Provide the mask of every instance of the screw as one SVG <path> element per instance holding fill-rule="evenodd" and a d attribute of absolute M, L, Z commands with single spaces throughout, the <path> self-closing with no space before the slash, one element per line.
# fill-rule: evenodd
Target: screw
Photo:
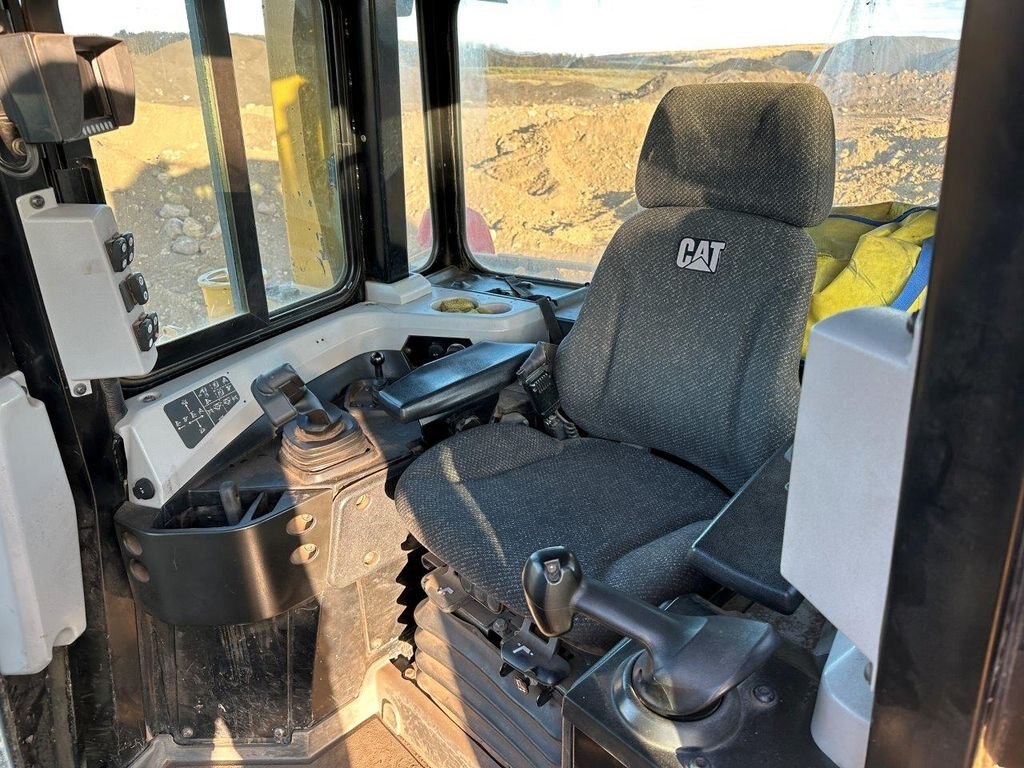
<path fill-rule="evenodd" d="M 504 634 L 507 628 L 507 621 L 503 618 L 499 618 L 494 621 L 492 625 L 492 629 L 498 634 Z"/>
<path fill-rule="evenodd" d="M 144 395 L 141 399 L 142 402 L 147 403 L 155 402 L 158 398 L 158 395 L 151 393 L 149 393 Z"/>
<path fill-rule="evenodd" d="M 691 765 L 695 768 L 710 768 L 711 764 L 707 758 L 702 756 L 698 756 L 692 760 Z"/>
<path fill-rule="evenodd" d="M 181 730 L 181 737 L 184 739 L 192 739 L 194 735 L 194 731 L 192 727 L 188 726 L 184 726 Z"/>
<path fill-rule="evenodd" d="M 415 680 L 417 676 L 417 670 L 412 666 L 408 666 L 403 670 L 402 675 L 404 679 L 409 680 Z"/>
<path fill-rule="evenodd" d="M 40 209 L 45 206 L 45 202 L 44 198 L 40 195 L 34 195 L 30 197 L 29 202 L 30 206 L 35 209 Z"/>
<path fill-rule="evenodd" d="M 285 728 L 279 726 L 273 729 L 273 738 L 276 743 L 283 743 L 286 741 L 287 733 Z"/>
<path fill-rule="evenodd" d="M 140 478 L 134 485 L 132 490 L 135 497 L 141 500 L 147 500 L 153 498 L 155 495 L 155 489 L 152 482 L 147 478 Z"/>
<path fill-rule="evenodd" d="M 753 689 L 753 697 L 759 702 L 763 704 L 771 704 L 775 702 L 777 697 L 775 691 L 770 687 L 766 685 L 759 685 Z"/>
<path fill-rule="evenodd" d="M 77 396 L 83 396 L 87 393 L 87 388 L 85 384 L 81 383 L 74 385 L 73 394 Z"/>

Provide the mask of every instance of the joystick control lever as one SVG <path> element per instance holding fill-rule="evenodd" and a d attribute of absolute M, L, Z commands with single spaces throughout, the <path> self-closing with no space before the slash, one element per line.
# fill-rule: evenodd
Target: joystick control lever
<path fill-rule="evenodd" d="M 714 711 L 722 697 L 762 666 L 777 648 L 778 637 L 773 628 L 764 622 L 728 616 L 693 616 L 670 614 L 601 582 L 585 578 L 577 558 L 563 546 L 539 550 L 529 557 L 523 571 L 522 580 L 528 608 L 538 629 L 546 635 L 557 636 L 569 632 L 576 614 L 589 617 L 611 629 L 640 643 L 646 650 L 635 662 L 630 674 L 634 692 L 647 707 L 660 715 L 676 719 L 698 719 Z"/>
<path fill-rule="evenodd" d="M 253 382 L 251 388 L 254 397 L 276 429 L 296 418 L 299 427 L 307 433 L 315 435 L 332 431 L 341 421 L 341 414 L 337 409 L 325 407 L 316 396 L 307 387 L 305 383 L 290 364 L 284 364 L 273 370 L 259 376 Z"/>
<path fill-rule="evenodd" d="M 370 354 L 369 360 L 374 370 L 374 386 L 379 389 L 386 385 L 387 381 L 384 372 L 385 355 L 379 351 L 375 351 Z"/>

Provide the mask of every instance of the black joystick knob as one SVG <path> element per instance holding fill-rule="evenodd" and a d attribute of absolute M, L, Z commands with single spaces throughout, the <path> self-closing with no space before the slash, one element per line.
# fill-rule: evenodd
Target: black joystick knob
<path fill-rule="evenodd" d="M 369 358 L 374 370 L 374 378 L 378 383 L 382 387 L 385 382 L 384 368 L 385 358 L 384 354 L 379 351 L 375 351 L 370 354 Z"/>
<path fill-rule="evenodd" d="M 529 611 L 538 629 L 549 637 L 564 634 L 571 629 L 575 614 L 585 615 L 640 643 L 647 650 L 635 661 L 631 674 L 633 689 L 647 707 L 663 716 L 680 719 L 696 719 L 714 711 L 722 697 L 761 667 L 778 647 L 778 637 L 773 628 L 764 622 L 727 616 L 689 616 L 666 613 L 623 592 L 584 577 L 579 563 L 573 554 L 563 547 L 551 547 L 533 553 L 524 567 L 522 581 Z"/>
<path fill-rule="evenodd" d="M 576 557 L 565 548 L 557 547 L 537 551 L 529 558 L 522 575 L 524 591 L 530 612 L 538 629 L 547 636 L 558 636 L 566 633 L 571 629 L 575 610 L 574 603 L 582 583 L 582 571 Z"/>

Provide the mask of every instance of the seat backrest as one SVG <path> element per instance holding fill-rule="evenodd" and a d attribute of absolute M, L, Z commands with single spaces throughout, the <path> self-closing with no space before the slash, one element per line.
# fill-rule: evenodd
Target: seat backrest
<path fill-rule="evenodd" d="M 652 118 L 638 164 L 635 193 L 643 210 L 621 225 L 602 258 L 574 329 L 559 346 L 555 372 L 566 413 L 589 434 L 658 449 L 703 469 L 735 491 L 793 433 L 798 399 L 798 366 L 815 265 L 815 247 L 803 228 L 823 221 L 831 208 L 835 173 L 834 127 L 830 105 L 821 90 L 809 85 L 752 83 L 681 86 L 667 92 Z"/>

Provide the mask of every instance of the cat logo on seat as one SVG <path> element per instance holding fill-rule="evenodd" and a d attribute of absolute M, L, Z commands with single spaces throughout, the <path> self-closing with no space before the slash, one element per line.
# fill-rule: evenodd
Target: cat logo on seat
<path fill-rule="evenodd" d="M 700 272 L 713 273 L 717 271 L 720 255 L 724 250 L 726 243 L 719 241 L 714 241 L 703 239 L 688 238 L 681 239 L 676 265 L 681 268 Z"/>

